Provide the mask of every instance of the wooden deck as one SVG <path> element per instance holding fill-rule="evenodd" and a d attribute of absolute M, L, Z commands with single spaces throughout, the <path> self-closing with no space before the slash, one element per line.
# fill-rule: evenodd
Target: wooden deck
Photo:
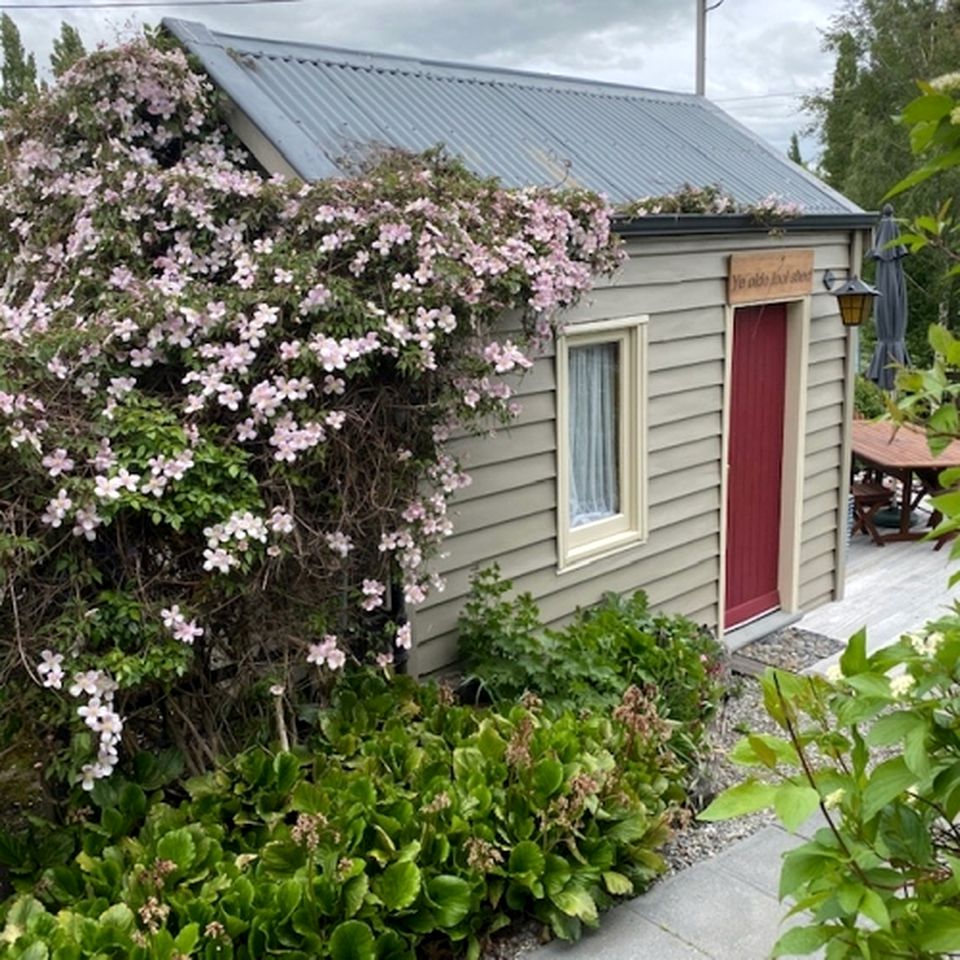
<path fill-rule="evenodd" d="M 910 541 L 877 546 L 867 537 L 857 534 L 850 544 L 847 556 L 847 577 L 844 599 L 821 607 L 805 616 L 795 625 L 843 641 L 863 626 L 867 627 L 868 648 L 872 650 L 894 641 L 901 635 L 947 613 L 955 599 L 960 599 L 960 584 L 951 589 L 947 587 L 949 576 L 960 569 L 960 564 L 949 562 L 949 546 L 935 552 L 932 542 Z"/>

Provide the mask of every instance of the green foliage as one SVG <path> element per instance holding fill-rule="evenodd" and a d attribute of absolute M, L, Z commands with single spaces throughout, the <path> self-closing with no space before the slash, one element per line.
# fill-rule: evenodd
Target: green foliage
<path fill-rule="evenodd" d="M 609 593 L 600 605 L 578 613 L 571 624 L 558 630 L 542 628 L 538 610 L 529 593 L 509 598 L 512 586 L 495 567 L 477 573 L 459 625 L 460 648 L 469 674 L 498 705 L 518 701 L 527 690 L 539 696 L 549 708 L 604 711 L 619 700 L 627 686 L 638 685 L 654 689 L 659 715 L 677 723 L 673 745 L 689 758 L 701 744 L 705 721 L 712 713 L 722 692 L 722 649 L 709 632 L 683 617 L 651 613 L 642 590 L 626 600 Z"/>
<path fill-rule="evenodd" d="M 897 115 L 916 95 L 916 80 L 956 69 L 960 56 L 960 10 L 952 0 L 848 0 L 825 35 L 825 47 L 836 55 L 832 87 L 804 101 L 815 118 L 814 128 L 823 146 L 819 171 L 826 181 L 865 209 L 878 210 L 891 184 L 898 182 L 915 168 L 909 130 L 897 120 Z M 944 320 L 956 327 L 957 295 L 955 283 L 944 275 L 947 262 L 941 249 L 932 246 L 915 252 L 904 260 L 910 306 L 907 345 L 914 362 L 924 365 L 930 360 L 924 332 L 930 323 Z M 941 185 L 928 184 L 896 200 L 898 216 L 905 221 L 939 207 L 943 199 L 960 191 L 960 177 L 952 173 Z M 865 336 L 863 349 L 871 347 Z M 864 274 L 870 279 L 870 264 Z"/>
<path fill-rule="evenodd" d="M 84 45 L 78 30 L 67 22 L 62 22 L 59 36 L 53 40 L 53 47 L 50 58 L 51 67 L 55 77 L 59 77 L 72 67 L 79 60 L 84 57 L 86 53 Z"/>
<path fill-rule="evenodd" d="M 810 840 L 786 854 L 780 880 L 780 897 L 793 900 L 791 914 L 805 914 L 805 922 L 782 935 L 773 956 L 805 955 L 825 946 L 827 958 L 904 956 L 924 960 L 960 951 L 960 837 L 955 826 L 960 809 L 960 680 L 960 614 L 955 613 L 870 655 L 863 630 L 852 638 L 832 679 L 768 672 L 762 680 L 766 707 L 783 731 L 782 736 L 752 735 L 738 743 L 732 759 L 762 774 L 722 793 L 700 817 L 712 821 L 772 807 L 786 827 L 795 829 L 819 807 L 828 823 Z"/>
<path fill-rule="evenodd" d="M 0 51 L 3 61 L 0 67 L 0 106 L 6 108 L 23 98 L 29 98 L 37 93 L 37 69 L 34 55 L 25 53 L 18 28 L 10 16 L 5 13 L 0 16 Z"/>
<path fill-rule="evenodd" d="M 798 135 L 794 131 L 791 135 L 787 156 L 793 162 L 801 166 L 806 166 L 803 160 L 800 149 Z"/>
<path fill-rule="evenodd" d="M 0 908 L 0 957 L 149 958 L 181 956 L 255 958 L 280 953 L 293 958 L 411 958 L 445 946 L 477 958 L 482 939 L 522 912 L 540 918 L 558 937 L 575 938 L 617 897 L 641 891 L 663 867 L 655 851 L 667 835 L 666 818 L 679 771 L 658 728 L 639 730 L 643 704 L 633 693 L 613 711 L 584 718 L 568 713 L 553 717 L 518 706 L 504 713 L 457 706 L 444 688 L 360 672 L 342 681 L 306 749 L 294 753 L 245 752 L 226 766 L 187 782 L 188 799 L 158 792 L 157 764 L 140 763 L 138 782 L 117 777 L 96 784 L 84 820 L 23 838 L 0 834 L 0 862 L 14 867 L 16 894 Z"/>
<path fill-rule="evenodd" d="M 861 374 L 857 374 L 855 381 L 854 398 L 854 407 L 856 414 L 860 417 L 868 419 L 874 419 L 884 415 L 887 411 L 885 393 L 878 385 Z"/>
<path fill-rule="evenodd" d="M 960 74 L 951 72 L 928 83 L 920 83 L 921 95 L 908 103 L 899 119 L 909 132 L 910 143 L 918 164 L 888 191 L 889 198 L 905 194 L 910 198 L 925 186 L 935 186 L 946 199 L 931 212 L 935 205 L 929 203 L 913 216 L 901 241 L 914 253 L 934 250 L 943 255 L 948 262 L 947 279 L 960 275 L 960 229 L 952 206 L 960 163 L 960 128 L 956 125 L 960 114 Z"/>

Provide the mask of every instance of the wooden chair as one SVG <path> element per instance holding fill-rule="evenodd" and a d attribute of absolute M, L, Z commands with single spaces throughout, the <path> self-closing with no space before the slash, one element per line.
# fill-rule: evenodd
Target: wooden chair
<path fill-rule="evenodd" d="M 873 518 L 880 509 L 891 504 L 893 495 L 890 490 L 877 483 L 861 481 L 854 481 L 851 485 L 851 494 L 853 498 L 854 510 L 854 521 L 851 534 L 861 531 L 870 536 L 876 545 L 883 546 L 884 542 L 877 529 Z"/>

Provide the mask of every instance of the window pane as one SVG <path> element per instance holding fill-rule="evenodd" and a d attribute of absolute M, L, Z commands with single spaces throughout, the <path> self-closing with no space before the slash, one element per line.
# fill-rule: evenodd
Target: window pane
<path fill-rule="evenodd" d="M 568 354 L 570 391 L 569 404 L 570 488 L 570 526 L 576 527 L 617 514 L 620 508 L 619 466 L 619 343 L 611 342 L 570 348 Z"/>

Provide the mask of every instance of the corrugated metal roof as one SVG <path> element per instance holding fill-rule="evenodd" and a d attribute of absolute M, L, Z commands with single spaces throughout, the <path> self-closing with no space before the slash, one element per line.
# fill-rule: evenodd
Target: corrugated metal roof
<path fill-rule="evenodd" d="M 383 144 L 419 151 L 442 143 L 478 174 L 498 176 L 508 186 L 578 184 L 604 193 L 616 203 L 669 192 L 684 184 L 717 184 L 741 203 L 755 202 L 771 194 L 800 203 L 808 214 L 861 213 L 860 208 L 793 163 L 707 100 L 697 96 L 567 78 L 213 33 L 201 23 L 165 18 L 164 25 L 196 56 L 214 81 L 304 179 L 333 176 L 372 145 Z"/>

